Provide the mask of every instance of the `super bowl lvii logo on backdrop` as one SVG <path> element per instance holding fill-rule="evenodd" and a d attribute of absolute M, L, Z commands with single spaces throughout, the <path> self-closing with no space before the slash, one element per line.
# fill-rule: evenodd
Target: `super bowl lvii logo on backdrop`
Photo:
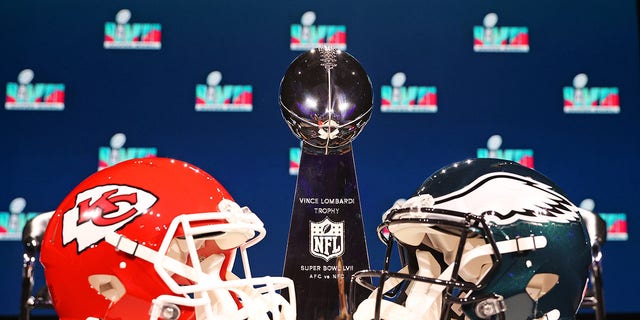
<path fill-rule="evenodd" d="M 328 46 L 345 51 L 347 47 L 346 38 L 346 26 L 342 25 L 314 25 L 316 18 L 315 12 L 311 11 L 306 11 L 301 18 L 301 24 L 292 24 L 290 28 L 290 49 L 294 51 L 307 51 L 322 46 Z"/>
<path fill-rule="evenodd" d="M 607 227 L 607 241 L 624 241 L 628 240 L 628 235 L 626 213 L 598 213 L 603 219 L 606 223 Z"/>
<path fill-rule="evenodd" d="M 617 87 L 586 87 L 588 81 L 588 77 L 584 72 L 574 76 L 572 88 L 568 86 L 563 88 L 564 108 L 564 113 L 594 113 L 616 114 L 620 112 L 619 91 Z"/>
<path fill-rule="evenodd" d="M 138 158 L 142 158 L 157 157 L 157 148 L 137 148 L 133 147 L 127 148 L 123 148 L 126 141 L 126 135 L 123 133 L 116 133 L 110 138 L 110 147 L 100 147 L 99 152 L 98 171 L 123 161 Z"/>
<path fill-rule="evenodd" d="M 220 85 L 222 74 L 218 71 L 213 71 L 206 77 L 207 84 L 196 84 L 196 96 L 195 111 L 215 111 L 238 112 L 252 112 L 252 102 L 253 94 L 251 85 Z"/>
<path fill-rule="evenodd" d="M 522 27 L 504 26 L 500 27 L 496 26 L 499 16 L 495 13 L 488 13 L 483 20 L 483 26 L 473 26 L 473 35 L 474 41 L 473 48 L 475 52 L 520 52 L 524 53 L 529 51 L 529 36 L 527 27 Z"/>
<path fill-rule="evenodd" d="M 9 212 L 0 212 L 0 240 L 20 240 L 22 237 L 22 230 L 28 220 L 39 214 L 38 212 L 25 212 L 24 210 L 26 206 L 26 199 L 19 197 L 12 200 L 9 206 Z"/>
<path fill-rule="evenodd" d="M 502 142 L 502 137 L 499 135 L 493 135 L 487 140 L 487 149 L 481 148 L 477 149 L 477 158 L 493 158 L 513 161 L 529 168 L 534 168 L 534 164 L 533 149 L 500 149 Z"/>
<path fill-rule="evenodd" d="M 130 10 L 126 9 L 121 9 L 116 15 L 115 22 L 105 22 L 104 39 L 103 45 L 105 49 L 161 49 L 161 24 L 157 23 L 129 23 L 131 16 Z"/>
<path fill-rule="evenodd" d="M 51 83 L 31 83 L 34 77 L 34 72 L 30 69 L 25 69 L 20 72 L 18 76 L 17 83 L 11 82 L 7 83 L 6 88 L 5 110 L 30 110 L 53 111 L 60 111 L 64 110 L 65 88 L 65 84 Z"/>
<path fill-rule="evenodd" d="M 406 75 L 402 72 L 397 72 L 391 79 L 391 86 L 386 85 L 381 87 L 381 112 L 407 112 L 434 113 L 438 111 L 437 102 L 437 90 L 435 86 L 411 86 L 405 87 Z"/>
<path fill-rule="evenodd" d="M 302 149 L 302 144 L 301 142 L 299 147 L 293 147 L 289 148 L 289 174 L 292 175 L 298 175 L 300 164 Z"/>
<path fill-rule="evenodd" d="M 600 216 L 604 221 L 606 225 L 606 241 L 624 241 L 628 240 L 628 235 L 626 213 L 608 213 L 598 212 L 596 213 L 595 208 L 595 202 L 592 198 L 588 198 L 583 200 L 580 204 L 581 208 L 589 211 L 595 213 Z"/>

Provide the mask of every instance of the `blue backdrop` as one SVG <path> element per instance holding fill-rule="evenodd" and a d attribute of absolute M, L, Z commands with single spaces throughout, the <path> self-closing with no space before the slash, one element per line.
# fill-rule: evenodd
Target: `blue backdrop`
<path fill-rule="evenodd" d="M 436 0 L 364 1 L 200 1 L 60 1 L 26 0 L 0 2 L 0 86 L 7 86 L 6 102 L 13 93 L 8 87 L 25 68 L 33 71 L 32 84 L 64 84 L 64 111 L 13 110 L 0 107 L 0 211 L 8 211 L 10 201 L 20 196 L 27 200 L 25 212 L 51 211 L 78 182 L 97 170 L 100 147 L 107 147 L 114 133 L 126 133 L 126 148 L 156 148 L 158 155 L 189 161 L 214 175 L 241 205 L 247 205 L 263 219 L 268 231 L 267 238 L 250 252 L 254 275 L 281 275 L 296 179 L 289 171 L 289 149 L 300 145 L 281 117 L 278 102 L 279 82 L 290 62 L 301 52 L 291 49 L 291 25 L 299 25 L 304 12 L 314 11 L 316 26 L 345 26 L 346 50 L 361 62 L 373 82 L 374 110 L 370 121 L 353 144 L 371 266 L 381 268 L 384 249 L 374 234 L 382 213 L 397 199 L 409 196 L 432 172 L 449 163 L 475 156 L 493 134 L 502 136 L 502 149 L 527 150 L 537 169 L 559 184 L 576 204 L 589 197 L 596 202 L 595 211 L 626 214 L 629 238 L 625 241 L 609 241 L 605 246 L 604 275 L 607 310 L 614 313 L 638 313 L 640 308 L 629 288 L 640 287 L 640 280 L 633 271 L 639 262 L 637 193 L 640 177 L 635 160 L 640 156 L 639 113 L 640 97 L 637 2 L 633 1 L 519 1 L 440 1 Z M 221 85 L 251 85 L 252 112 L 195 112 L 195 85 L 204 83 L 212 70 L 222 73 Z M 161 49 L 108 49 L 103 46 L 107 22 L 114 22 L 121 8 L 131 12 L 130 24 L 161 24 Z M 381 112 L 381 88 L 392 84 L 391 78 L 400 71 L 407 77 L 404 86 L 437 87 L 437 112 Z M 581 72 L 588 76 L 587 88 L 615 88 L 619 96 L 619 112 L 565 113 L 563 92 Z M 475 52 L 473 27 L 480 26 L 488 13 L 498 14 L 497 27 L 526 27 L 529 47 L 528 52 Z M 1 315 L 17 314 L 22 249 L 19 241 L 0 241 Z"/>

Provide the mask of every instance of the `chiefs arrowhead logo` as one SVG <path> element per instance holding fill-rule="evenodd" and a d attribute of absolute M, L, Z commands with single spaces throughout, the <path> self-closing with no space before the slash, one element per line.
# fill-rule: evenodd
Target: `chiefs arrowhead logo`
<path fill-rule="evenodd" d="M 156 203 L 157 197 L 147 191 L 124 185 L 106 185 L 96 187 L 77 194 L 74 207 L 63 214 L 63 228 L 62 237 L 64 246 L 76 239 L 78 253 L 104 239 L 107 233 L 116 231 L 146 212 Z"/>

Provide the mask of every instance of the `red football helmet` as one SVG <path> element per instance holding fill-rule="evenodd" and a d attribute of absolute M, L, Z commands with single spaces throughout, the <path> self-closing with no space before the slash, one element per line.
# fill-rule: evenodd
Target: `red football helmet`
<path fill-rule="evenodd" d="M 168 158 L 130 159 L 95 173 L 79 184 L 62 202 L 49 222 L 42 242 L 41 261 L 45 269 L 45 277 L 57 313 L 61 320 L 110 319 L 165 319 L 169 320 L 218 319 L 295 319 L 295 294 L 292 280 L 282 277 L 251 277 L 246 249 L 260 241 L 266 233 L 261 220 L 247 208 L 238 206 L 222 185 L 206 172 L 188 163 Z M 241 253 L 245 278 L 239 278 L 231 272 L 237 250 Z M 288 290 L 289 301 L 280 295 L 277 290 Z"/>

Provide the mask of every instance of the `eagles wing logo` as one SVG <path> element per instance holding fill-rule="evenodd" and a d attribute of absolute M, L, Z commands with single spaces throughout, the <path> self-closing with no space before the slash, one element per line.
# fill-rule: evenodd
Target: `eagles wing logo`
<path fill-rule="evenodd" d="M 537 222 L 550 222 L 566 223 L 579 220 L 579 209 L 564 196 L 554 191 L 552 187 L 534 179 L 506 172 L 498 172 L 484 175 L 458 191 L 436 198 L 434 207 L 478 214 L 488 211 L 493 211 L 493 214 L 484 216 L 486 220 L 497 224 L 504 225 L 512 223 L 518 220 L 523 220 Z"/>
<path fill-rule="evenodd" d="M 102 240 L 108 232 L 114 232 L 149 210 L 157 201 L 157 197 L 146 191 L 137 188 L 124 185 L 105 185 L 83 191 L 76 196 L 76 206 L 63 214 L 63 226 L 62 237 L 64 246 L 76 239 L 78 253 Z"/>

